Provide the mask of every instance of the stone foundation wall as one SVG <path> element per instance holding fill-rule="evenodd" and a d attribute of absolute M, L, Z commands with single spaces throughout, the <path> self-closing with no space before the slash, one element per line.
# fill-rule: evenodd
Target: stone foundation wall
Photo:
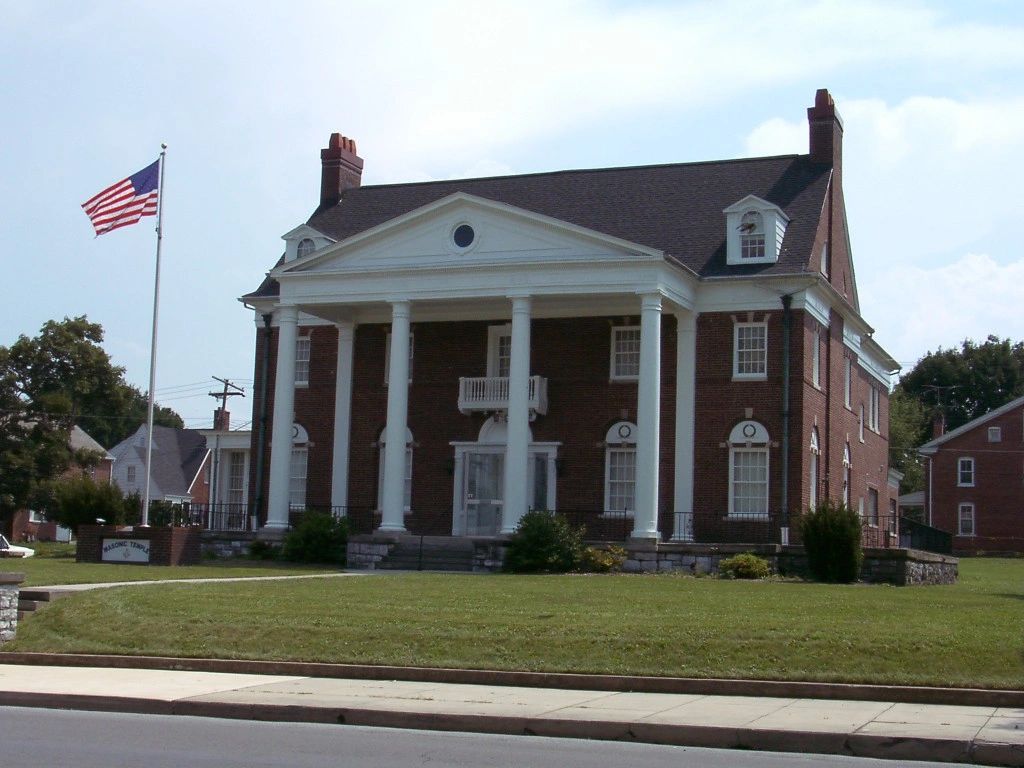
<path fill-rule="evenodd" d="M 737 554 L 748 552 L 768 560 L 773 572 L 785 576 L 808 577 L 806 556 L 802 547 L 773 545 L 704 545 L 673 543 L 634 542 L 627 545 L 628 557 L 623 569 L 628 572 L 680 572 L 694 575 L 717 574 L 720 561 Z M 955 583 L 958 576 L 958 558 L 910 549 L 883 549 L 865 548 L 860 580 L 866 583 L 887 583 L 901 586 L 949 584 Z"/>
<path fill-rule="evenodd" d="M 0 573 L 0 645 L 14 639 L 17 627 L 19 592 L 19 586 L 24 580 L 24 573 Z"/>
<path fill-rule="evenodd" d="M 371 536 L 357 536 L 349 539 L 347 546 L 347 568 L 356 569 L 374 570 L 379 562 L 387 556 L 395 544 L 391 541 L 374 540 Z"/>
<path fill-rule="evenodd" d="M 473 571 L 481 573 L 496 573 L 502 570 L 507 549 L 507 542 L 501 541 L 474 541 Z"/>
<path fill-rule="evenodd" d="M 201 538 L 201 550 L 204 557 L 227 558 L 248 557 L 251 543 L 257 538 L 257 534 L 244 532 L 229 532 L 203 531 Z"/>

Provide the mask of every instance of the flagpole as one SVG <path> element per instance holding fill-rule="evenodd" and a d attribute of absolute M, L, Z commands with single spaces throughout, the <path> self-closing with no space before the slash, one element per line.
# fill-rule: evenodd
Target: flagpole
<path fill-rule="evenodd" d="M 147 421 L 147 437 L 145 467 L 145 487 L 142 505 L 141 527 L 149 527 L 149 517 L 153 431 L 158 317 L 162 230 L 162 218 L 164 210 L 164 169 L 167 144 L 162 142 L 159 167 L 158 207 L 156 233 L 157 237 L 152 329 Z"/>

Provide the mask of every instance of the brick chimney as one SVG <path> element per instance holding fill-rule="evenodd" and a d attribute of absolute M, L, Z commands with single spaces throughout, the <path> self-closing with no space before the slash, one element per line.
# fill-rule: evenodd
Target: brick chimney
<path fill-rule="evenodd" d="M 944 413 L 939 412 L 934 415 L 933 420 L 932 439 L 936 439 L 944 435 L 946 426 Z"/>
<path fill-rule="evenodd" d="M 832 165 L 836 170 L 841 170 L 843 125 L 832 98 L 827 89 L 817 89 L 814 107 L 808 108 L 809 136 L 809 152 L 812 162 Z"/>
<path fill-rule="evenodd" d="M 322 173 L 320 207 L 332 206 L 339 201 L 343 192 L 360 186 L 363 161 L 357 154 L 356 141 L 334 132 L 330 137 L 328 148 L 321 149 Z"/>
<path fill-rule="evenodd" d="M 230 431 L 230 413 L 223 408 L 218 408 L 214 410 L 213 425 L 214 430 L 223 431 Z"/>

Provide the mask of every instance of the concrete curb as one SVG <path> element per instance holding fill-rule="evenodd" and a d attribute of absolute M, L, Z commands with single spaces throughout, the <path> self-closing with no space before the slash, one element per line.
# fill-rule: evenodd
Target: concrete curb
<path fill-rule="evenodd" d="M 1024 766 L 1024 750 L 1020 746 L 953 739 L 906 738 L 865 734 L 831 733 L 709 726 L 511 716 L 423 713 L 305 705 L 246 704 L 190 700 L 164 701 L 137 698 L 70 694 L 0 693 L 0 706 L 44 707 L 278 722 L 297 722 L 513 735 L 526 735 L 610 741 L 627 741 L 678 746 L 839 755 L 885 759 L 975 763 L 1000 766 Z"/>
<path fill-rule="evenodd" d="M 287 662 L 109 655 L 0 652 L 0 663 L 52 666 L 98 667 L 334 678 L 554 688 L 568 690 L 690 694 L 865 701 L 882 701 L 902 703 L 1024 708 L 1024 691 L 1016 690 L 917 687 L 804 682 L 603 675 L 340 664 L 307 662 Z"/>

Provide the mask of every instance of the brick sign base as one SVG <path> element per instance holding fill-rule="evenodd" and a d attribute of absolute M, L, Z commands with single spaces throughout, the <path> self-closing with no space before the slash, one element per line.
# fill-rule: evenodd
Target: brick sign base
<path fill-rule="evenodd" d="M 127 528 L 112 526 L 85 525 L 79 527 L 76 560 L 80 562 L 112 562 L 103 560 L 103 541 L 109 540 L 149 542 L 149 563 L 136 563 L 144 565 L 193 565 L 201 562 L 201 529 L 196 527 L 171 527 Z"/>

